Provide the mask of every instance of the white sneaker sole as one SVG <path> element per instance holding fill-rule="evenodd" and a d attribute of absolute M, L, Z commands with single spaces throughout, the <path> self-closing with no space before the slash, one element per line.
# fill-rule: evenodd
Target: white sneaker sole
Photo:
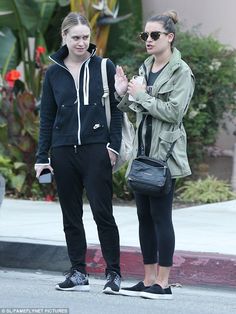
<path fill-rule="evenodd" d="M 143 292 L 141 292 L 140 295 L 142 298 L 151 299 L 166 300 L 171 300 L 173 299 L 173 295 L 171 294 L 158 294 Z"/>
<path fill-rule="evenodd" d="M 119 293 L 119 291 L 114 291 L 110 288 L 108 287 L 102 291 L 102 293 L 107 294 L 118 295 Z"/>
<path fill-rule="evenodd" d="M 141 291 L 131 291 L 120 289 L 119 294 L 124 296 L 139 297 L 140 297 L 141 293 Z"/>
<path fill-rule="evenodd" d="M 62 288 L 58 285 L 55 286 L 56 290 L 67 291 L 77 291 L 84 292 L 88 292 L 90 291 L 90 287 L 89 285 L 83 286 L 79 286 L 79 285 L 69 288 Z"/>

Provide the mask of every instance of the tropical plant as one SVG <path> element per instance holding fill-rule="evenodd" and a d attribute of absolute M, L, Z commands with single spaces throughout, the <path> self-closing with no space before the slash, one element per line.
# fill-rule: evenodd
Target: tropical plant
<path fill-rule="evenodd" d="M 110 31 L 110 25 L 114 24 L 129 18 L 132 14 L 127 14 L 123 16 L 118 17 L 119 5 L 119 0 L 102 0 L 98 1 L 86 0 L 70 0 L 71 6 L 71 11 L 77 11 L 81 13 L 87 17 L 90 23 L 92 31 L 97 48 L 97 54 L 103 56 L 106 52 L 107 44 Z"/>
<path fill-rule="evenodd" d="M 123 0 L 123 7 L 121 4 L 121 12 L 126 12 L 127 8 L 134 14 L 131 17 L 122 23 L 112 26 L 112 31 L 114 34 L 109 41 L 109 55 L 116 64 L 122 65 L 128 77 L 128 78 L 132 78 L 133 75 L 138 74 L 138 70 L 147 55 L 145 51 L 145 46 L 139 37 L 139 34 L 142 30 L 143 25 L 142 12 L 142 1 L 140 0 L 135 1 L 129 0 L 125 0 L 125 3 Z"/>
<path fill-rule="evenodd" d="M 177 189 L 177 193 L 180 193 L 179 197 L 181 201 L 192 203 L 210 203 L 230 200 L 236 198 L 236 193 L 232 192 L 230 185 L 225 181 L 219 180 L 213 176 L 209 176 L 204 179 L 199 179 L 196 181 L 186 181 L 183 186 Z"/>
<path fill-rule="evenodd" d="M 41 1 L 9 0 L 2 0 L 0 4 L 0 12 L 1 16 L 0 23 L 1 31 L 2 35 L 0 39 L 1 48 L 2 47 L 0 63 L 2 68 L 3 77 L 9 68 L 15 68 L 22 62 L 24 73 L 24 80 L 27 90 L 31 91 L 35 97 L 38 97 L 40 92 L 40 87 L 38 86 L 37 69 L 35 66 L 35 52 L 37 46 L 42 45 L 45 47 L 45 42 L 43 34 L 47 27 L 54 10 L 57 1 L 47 1 L 43 0 Z"/>
<path fill-rule="evenodd" d="M 33 94 L 23 89 L 22 89 L 23 83 L 19 80 L 20 76 L 20 72 L 16 70 L 11 70 L 5 75 L 5 79 L 1 88 L 2 99 L 0 103 L 0 130 L 1 128 L 0 139 L 1 144 L 0 151 L 10 158 L 5 160 L 5 167 L 8 171 L 4 173 L 7 179 L 10 183 L 11 188 L 15 189 L 20 193 L 25 182 L 30 187 L 29 180 L 32 176 L 32 170 L 34 162 L 34 157 L 38 134 L 37 135 L 38 125 L 38 116 L 35 107 L 35 98 Z M 12 167 L 10 173 L 9 171 L 8 166 Z"/>
<path fill-rule="evenodd" d="M 67 5 L 69 13 L 68 1 L 62 0 L 34 0 L 30 1 L 24 0 L 2 0 L 0 3 L 0 44 L 1 48 L 0 57 L 0 69 L 2 76 L 1 84 L 0 111 L 0 153 L 10 158 L 11 162 L 8 166 L 11 166 L 12 173 L 4 171 L 7 178 L 7 186 L 16 192 L 28 197 L 35 193 L 39 195 L 39 185 L 35 184 L 35 174 L 33 169 L 37 144 L 38 132 L 38 113 L 37 102 L 41 92 L 41 84 L 47 64 L 46 60 L 48 39 L 46 35 L 55 16 L 61 16 L 58 12 L 58 6 Z M 22 64 L 22 73 L 15 68 Z M 60 46 L 60 40 L 56 40 L 57 47 Z M 8 169 L 5 163 L 5 169 Z"/>

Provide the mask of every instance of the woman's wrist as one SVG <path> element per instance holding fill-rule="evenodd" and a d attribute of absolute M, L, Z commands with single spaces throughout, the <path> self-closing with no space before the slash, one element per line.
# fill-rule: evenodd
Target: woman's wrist
<path fill-rule="evenodd" d="M 116 92 L 118 91 L 115 91 L 114 95 L 116 99 L 116 100 L 120 101 L 125 95 L 126 94 L 122 95 L 120 95 Z"/>

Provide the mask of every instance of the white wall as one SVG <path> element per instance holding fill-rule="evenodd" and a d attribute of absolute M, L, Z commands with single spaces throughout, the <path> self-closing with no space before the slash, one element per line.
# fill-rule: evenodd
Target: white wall
<path fill-rule="evenodd" d="M 232 46 L 236 49 L 236 37 L 235 32 L 236 20 L 235 16 L 236 10 L 236 0 L 227 0 L 223 1 L 217 0 L 151 0 L 142 0 L 144 20 L 149 16 L 162 13 L 170 9 L 173 9 L 177 11 L 181 22 L 188 28 L 201 24 L 201 33 L 205 34 L 211 34 L 223 43 Z"/>

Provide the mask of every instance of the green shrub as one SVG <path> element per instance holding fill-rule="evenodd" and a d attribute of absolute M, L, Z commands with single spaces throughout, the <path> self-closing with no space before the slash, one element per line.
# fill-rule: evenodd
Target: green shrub
<path fill-rule="evenodd" d="M 113 175 L 113 195 L 115 199 L 118 198 L 120 198 L 124 200 L 131 200 L 133 197 L 133 195 L 131 191 L 128 187 L 125 175 L 127 168 L 127 164 L 126 164 L 118 171 Z"/>
<path fill-rule="evenodd" d="M 32 93 L 25 91 L 16 93 L 15 90 L 7 86 L 3 87 L 4 95 L 0 104 L 0 155 L 6 156 L 5 160 L 1 158 L 0 163 L 5 170 L 5 174 L 7 181 L 7 188 L 13 189 L 16 193 L 21 193 L 26 197 L 30 197 L 32 193 L 31 189 L 31 185 L 35 178 L 35 172 L 33 167 L 35 162 L 35 153 L 37 145 L 38 131 L 38 116 L 35 105 L 35 99 Z"/>
<path fill-rule="evenodd" d="M 16 191 L 20 191 L 24 182 L 26 175 L 26 167 L 24 163 L 20 162 L 12 162 L 9 158 L 5 157 L 0 154 L 0 172 L 3 176 L 5 178 L 7 187 L 14 189 L 16 189 Z"/>
<path fill-rule="evenodd" d="M 188 138 L 190 159 L 192 166 L 199 163 L 204 158 L 203 148 L 207 146 L 215 143 L 218 132 L 219 124 L 222 119 L 225 112 L 231 112 L 235 111 L 236 107 L 235 88 L 236 90 L 236 51 L 222 44 L 211 36 L 204 37 L 192 32 L 180 32 L 177 38 L 176 44 L 182 54 L 182 58 L 189 64 L 196 78 L 196 83 L 194 95 L 188 112 L 184 120 L 184 122 Z"/>
<path fill-rule="evenodd" d="M 225 201 L 230 200 L 236 198 L 236 193 L 232 192 L 229 184 L 223 180 L 219 180 L 212 176 L 208 176 L 207 178 L 203 179 L 199 179 L 195 181 L 186 181 L 183 186 L 177 189 L 177 193 L 180 193 L 179 197 L 181 201 L 191 203 L 211 203 Z"/>

